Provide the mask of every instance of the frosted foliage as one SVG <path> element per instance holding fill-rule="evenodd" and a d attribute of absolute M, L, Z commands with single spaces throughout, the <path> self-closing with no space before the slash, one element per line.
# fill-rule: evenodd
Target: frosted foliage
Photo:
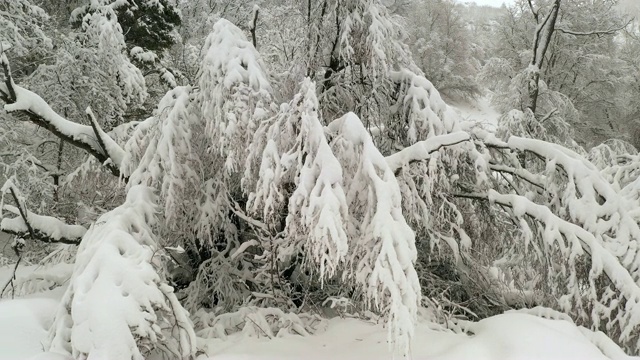
<path fill-rule="evenodd" d="M 401 47 L 399 42 L 389 40 L 401 37 L 401 26 L 397 20 L 389 15 L 387 10 L 380 0 L 349 0 L 346 6 L 349 10 L 342 22 L 342 32 L 340 38 L 340 55 L 349 62 L 356 60 L 366 59 L 368 69 L 373 77 L 384 76 L 389 69 L 388 64 L 400 59 L 394 58 L 399 54 L 403 54 L 405 50 Z"/>
<path fill-rule="evenodd" d="M 509 203 L 516 217 L 527 215 L 543 224 L 537 234 L 544 240 L 543 246 L 533 245 L 537 252 L 543 251 L 546 257 L 560 256 L 565 261 L 554 270 L 561 274 L 556 280 L 566 286 L 566 294 L 557 289 L 561 309 L 596 328 L 601 324 L 607 328 L 610 336 L 615 337 L 629 348 L 637 348 L 637 329 L 640 324 L 637 306 L 637 293 L 640 280 L 640 256 L 638 252 L 638 240 L 640 236 L 637 188 L 633 182 L 621 189 L 617 183 L 610 183 L 606 177 L 606 173 L 577 153 L 562 146 L 535 139 L 530 139 L 511 136 L 505 145 L 514 150 L 535 154 L 544 164 L 538 174 L 517 173 L 532 184 L 541 184 L 545 190 L 544 205 L 532 203 L 527 197 L 512 195 L 509 199 L 495 193 L 491 195 L 499 204 Z M 585 253 L 589 255 L 586 264 L 592 263 L 587 274 L 582 269 Z M 534 236 L 527 226 L 522 226 L 529 234 L 528 238 Z M 560 253 L 555 255 L 547 254 L 552 250 Z"/>
<path fill-rule="evenodd" d="M 352 242 L 348 264 L 349 271 L 344 275 L 353 279 L 364 289 L 368 302 L 387 315 L 387 323 L 389 330 L 389 339 L 397 351 L 407 353 L 419 304 L 421 291 L 414 265 L 417 256 L 414 234 L 406 222 L 402 212 L 400 190 L 394 174 L 385 159 L 375 146 L 371 137 L 355 114 L 349 113 L 333 122 L 328 127 L 333 136 L 332 147 L 336 155 L 345 166 L 345 177 L 350 179 L 347 186 L 347 200 L 352 220 Z"/>
<path fill-rule="evenodd" d="M 204 45 L 204 57 L 200 68 L 198 81 L 200 88 L 198 99 L 200 110 L 207 124 L 207 131 L 212 138 L 212 143 L 215 151 L 221 153 L 225 160 L 225 168 L 231 172 L 240 170 L 246 155 L 246 144 L 250 143 L 258 123 L 267 117 L 266 109 L 270 104 L 271 88 L 265 74 L 263 65 L 258 53 L 241 30 L 228 21 L 221 18 L 214 26 Z"/>
<path fill-rule="evenodd" d="M 549 252 L 557 250 L 566 263 L 562 264 L 562 278 L 566 280 L 567 293 L 557 299 L 562 310 L 573 314 L 582 320 L 590 319 L 594 328 L 598 329 L 602 320 L 608 330 L 617 329 L 618 341 L 637 349 L 640 344 L 638 333 L 640 326 L 640 287 L 620 261 L 603 243 L 603 238 L 599 235 L 595 235 L 581 227 L 555 216 L 548 207 L 534 203 L 522 196 L 510 194 L 504 195 L 491 190 L 488 196 L 491 202 L 512 207 L 515 217 L 529 216 L 542 223 L 544 228 L 542 232 L 543 250 L 547 257 L 554 256 Z M 584 255 L 589 255 L 588 283 L 580 283 L 577 264 Z M 596 284 L 604 278 L 612 284 L 605 287 Z"/>
<path fill-rule="evenodd" d="M 181 306 L 171 288 L 158 274 L 152 262 L 157 246 L 150 228 L 155 221 L 156 208 L 151 190 L 143 186 L 134 186 L 129 191 L 125 203 L 100 217 L 86 234 L 79 248 L 73 273 L 50 330 L 49 346 L 51 351 L 70 354 L 75 358 L 126 360 L 143 360 L 153 351 L 159 351 L 174 359 L 191 357 L 195 350 L 195 336 L 188 314 Z"/>
<path fill-rule="evenodd" d="M 191 92 L 190 87 L 177 87 L 166 94 L 161 100 L 152 118 L 138 125 L 136 129 L 125 146 L 126 156 L 122 164 L 123 174 L 130 177 L 128 185 L 143 184 L 159 189 L 164 201 L 164 214 L 167 222 L 174 221 L 179 212 L 183 195 L 187 187 L 192 187 L 199 181 L 195 168 L 197 157 L 192 148 L 192 134 L 193 116 L 189 114 L 189 108 Z"/>
<path fill-rule="evenodd" d="M 83 35 L 82 39 L 85 46 L 94 46 L 97 50 L 97 56 L 106 64 L 100 64 L 116 78 L 118 86 L 115 90 L 120 92 L 113 97 L 119 102 L 118 108 L 125 109 L 128 104 L 141 104 L 148 97 L 144 77 L 140 70 L 132 64 L 126 54 L 126 46 L 122 29 L 118 23 L 116 14 L 111 7 L 102 6 L 92 13 L 85 15 L 82 22 Z"/>
<path fill-rule="evenodd" d="M 597 167 L 601 170 L 601 174 L 618 190 L 625 188 L 630 185 L 638 179 L 640 172 L 640 157 L 636 149 L 630 144 L 622 140 L 616 139 L 611 139 L 591 149 L 588 155 L 588 159 Z"/>
<path fill-rule="evenodd" d="M 639 215 L 635 210 L 638 206 L 637 199 L 620 194 L 600 173 L 594 165 L 578 154 L 561 146 L 534 139 L 528 139 L 512 136 L 508 142 L 511 147 L 522 151 L 526 150 L 541 155 L 547 162 L 545 173 L 547 181 L 546 187 L 550 194 L 554 194 L 555 198 L 550 201 L 553 210 L 570 218 L 572 222 L 580 224 L 587 230 L 599 238 L 607 249 L 619 257 L 622 263 L 629 271 L 636 281 L 640 281 L 640 255 L 638 251 L 638 242 L 640 238 Z M 560 185 L 552 181 L 557 178 L 562 179 L 560 171 L 567 176 Z"/>
<path fill-rule="evenodd" d="M 617 139 L 611 139 L 591 149 L 588 154 L 588 160 L 598 167 L 599 169 L 603 169 L 610 165 L 618 162 L 620 157 L 630 156 L 631 157 L 638 155 L 638 152 L 633 145 L 625 141 Z"/>
<path fill-rule="evenodd" d="M 0 2 L 0 43 L 5 49 L 12 48 L 12 51 L 22 56 L 32 51 L 52 48 L 52 40 L 43 32 L 42 28 L 49 18 L 45 11 L 28 0 L 4 0 Z"/>
<path fill-rule="evenodd" d="M 500 138 L 506 139 L 513 135 L 539 139 L 563 145 L 576 151 L 583 153 L 584 151 L 573 139 L 573 131 L 571 126 L 563 117 L 558 115 L 556 107 L 542 119 L 537 119 L 530 109 L 521 110 L 511 110 L 501 116 L 498 120 L 498 127 L 496 133 Z"/>
<path fill-rule="evenodd" d="M 318 102 L 315 92 L 315 84 L 308 77 L 301 83 L 301 89 L 290 103 L 282 106 L 279 113 L 259 128 L 250 149 L 243 185 L 250 188 L 254 177 L 258 178 L 254 191 L 250 193 L 247 204 L 248 213 L 259 214 L 270 226 L 275 226 L 288 197 L 288 212 L 285 231 L 286 238 L 280 247 L 279 256 L 286 258 L 294 256 L 303 249 L 308 254 L 306 258 L 312 260 L 320 266 L 320 277 L 331 276 L 336 272 L 339 263 L 343 261 L 347 251 L 347 237 L 344 223 L 348 216 L 345 196 L 342 187 L 342 170 L 340 164 L 333 154 L 327 142 L 318 114 Z M 256 170 L 252 163 L 260 162 L 259 174 L 253 174 Z"/>
<path fill-rule="evenodd" d="M 296 142 L 282 157 L 283 167 L 297 167 L 296 188 L 289 200 L 289 212 L 286 222 L 286 234 L 297 240 L 304 239 L 303 246 L 310 258 L 320 265 L 320 277 L 332 276 L 346 255 L 348 246 L 345 228 L 348 215 L 346 200 L 342 185 L 343 181 L 341 165 L 332 152 L 325 137 L 323 128 L 318 117 L 318 103 L 315 93 L 315 84 L 307 78 L 303 83 L 300 92 L 290 104 L 298 109 L 288 119 L 298 131 Z M 272 135 L 281 127 L 274 123 Z"/>
<path fill-rule="evenodd" d="M 84 15 L 92 11 L 107 8 L 113 10 L 123 7 L 128 6 L 137 6 L 136 2 L 137 3 L 143 3 L 151 7 L 157 7 L 157 11 L 161 11 L 163 7 L 158 0 L 140 0 L 133 2 L 130 0 L 91 0 L 84 5 L 78 7 L 73 10 L 71 14 L 71 21 L 78 21 Z"/>
<path fill-rule="evenodd" d="M 410 145 L 417 141 L 426 139 L 433 136 L 445 134 L 459 130 L 459 124 L 458 115 L 442 99 L 439 93 L 429 80 L 408 70 L 404 70 L 391 73 L 391 78 L 400 85 L 398 102 L 395 106 L 395 111 L 403 121 L 391 125 L 396 127 L 405 124 L 402 129 L 396 130 L 402 133 L 406 131 L 403 137 L 407 139 Z"/>

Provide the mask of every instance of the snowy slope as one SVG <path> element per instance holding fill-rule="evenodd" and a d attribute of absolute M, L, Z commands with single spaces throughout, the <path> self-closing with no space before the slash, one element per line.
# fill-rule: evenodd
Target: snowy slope
<path fill-rule="evenodd" d="M 460 116 L 463 121 L 470 121 L 480 123 L 489 131 L 495 131 L 500 115 L 490 104 L 488 97 L 479 98 L 475 103 L 465 103 L 449 104 Z"/>

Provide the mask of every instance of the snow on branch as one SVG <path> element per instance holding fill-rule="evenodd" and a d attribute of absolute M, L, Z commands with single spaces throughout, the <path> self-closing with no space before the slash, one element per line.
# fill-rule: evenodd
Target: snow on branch
<path fill-rule="evenodd" d="M 206 131 L 212 138 L 212 149 L 223 156 L 226 168 L 229 173 L 239 170 L 246 156 L 246 144 L 250 143 L 253 135 L 259 123 L 267 118 L 268 108 L 271 103 L 271 95 L 272 89 L 266 75 L 265 66 L 260 59 L 260 55 L 240 29 L 225 19 L 220 19 L 215 24 L 204 45 L 204 56 L 198 75 L 199 92 L 195 102 L 200 105 L 200 111 L 206 124 Z"/>
<path fill-rule="evenodd" d="M 300 95 L 293 101 L 298 103 L 300 113 L 296 114 L 301 120 L 297 152 L 298 161 L 303 163 L 297 178 L 297 187 L 289 201 L 289 213 L 286 220 L 286 233 L 306 240 L 304 248 L 313 260 L 320 265 L 320 273 L 321 281 L 326 275 L 331 276 L 336 272 L 338 265 L 344 261 L 348 248 L 346 225 L 348 218 L 347 202 L 343 189 L 343 176 L 341 164 L 336 158 L 328 144 L 317 111 L 319 107 L 315 92 L 315 84 L 307 77 L 302 84 Z M 291 158 L 293 150 L 282 158 Z"/>
<path fill-rule="evenodd" d="M 75 358 L 126 360 L 143 360 L 152 352 L 162 352 L 165 358 L 180 359 L 192 359 L 196 349 L 194 330 L 186 310 L 182 307 L 172 289 L 159 274 L 152 262 L 158 248 L 150 227 L 156 222 L 155 197 L 150 188 L 140 185 L 131 187 L 124 204 L 101 216 L 86 234 L 77 254 L 74 270 L 69 286 L 62 299 L 50 331 L 49 342 L 50 351 L 71 355 Z"/>
<path fill-rule="evenodd" d="M 125 145 L 126 154 L 122 163 L 122 175 L 129 178 L 129 186 L 141 184 L 158 188 L 164 201 L 164 215 L 167 222 L 174 220 L 180 212 L 179 207 L 185 191 L 188 187 L 197 188 L 199 181 L 195 168 L 198 158 L 192 147 L 193 138 L 192 129 L 194 121 L 188 110 L 192 93 L 192 88 L 180 86 L 168 91 L 160 101 L 154 113 L 153 117 L 138 125 Z"/>
<path fill-rule="evenodd" d="M 576 31 L 559 26 L 555 26 L 555 30 L 565 34 L 577 36 L 591 36 L 595 35 L 599 37 L 603 35 L 613 35 L 619 32 L 624 29 L 632 23 L 633 19 L 631 19 L 622 25 L 613 28 L 602 30 L 596 30 L 584 32 L 585 31 Z"/>
<path fill-rule="evenodd" d="M 399 91 L 398 104 L 395 105 L 397 113 L 400 115 L 403 121 L 393 125 L 406 127 L 407 137 L 411 145 L 419 140 L 426 139 L 433 136 L 445 134 L 459 130 L 459 118 L 455 111 L 446 104 L 442 99 L 440 95 L 431 82 L 424 77 L 416 74 L 407 69 L 390 73 L 390 78 L 395 82 L 399 84 Z"/>
<path fill-rule="evenodd" d="M 68 120 L 58 114 L 38 95 L 15 84 L 11 75 L 10 65 L 5 53 L 0 52 L 0 61 L 4 74 L 4 85 L 0 90 L 0 97 L 5 103 L 4 110 L 8 112 L 17 112 L 25 115 L 31 122 L 48 130 L 56 136 L 89 153 L 106 166 L 109 171 L 116 176 L 120 175 L 120 163 L 123 152 L 119 146 L 103 132 L 99 141 L 92 126 L 78 124 Z M 108 151 L 104 151 L 100 145 L 100 141 L 104 142 Z"/>
<path fill-rule="evenodd" d="M 619 330 L 619 339 L 621 343 L 632 344 L 636 349 L 640 347 L 640 339 L 638 335 L 640 327 L 640 288 L 629 272 L 620 262 L 617 257 L 602 245 L 602 238 L 593 234 L 582 227 L 562 219 L 554 214 L 547 206 L 537 204 L 523 196 L 512 194 L 502 194 L 490 189 L 489 194 L 457 194 L 462 197 L 488 200 L 493 203 L 511 208 L 514 216 L 518 218 L 529 216 L 541 224 L 544 229 L 541 233 L 545 251 L 558 250 L 563 260 L 569 264 L 569 272 L 562 277 L 567 278 L 567 294 L 559 299 L 559 305 L 566 311 L 576 313 L 582 318 L 590 316 L 583 311 L 586 304 L 592 307 L 590 318 L 596 329 L 602 320 L 606 320 L 606 328 L 617 327 Z M 576 268 L 578 259 L 583 257 L 589 254 L 590 269 L 587 275 L 588 279 L 580 279 Z M 613 287 L 604 289 L 597 287 L 596 282 L 600 279 L 604 274 Z"/>
<path fill-rule="evenodd" d="M 1 217 L 0 226 L 1 231 L 25 238 L 30 238 L 48 243 L 52 243 L 79 244 L 83 236 L 87 231 L 83 226 L 77 225 L 69 225 L 54 217 L 40 215 L 33 213 L 26 208 L 25 200 L 18 188 L 10 178 L 5 183 L 1 189 L 2 193 L 2 212 L 6 211 L 17 216 L 13 218 L 7 218 Z M 4 204 L 4 197 L 7 192 L 11 194 L 16 206 Z"/>
<path fill-rule="evenodd" d="M 110 137 L 103 131 L 98 122 L 90 107 L 86 108 L 85 112 L 93 130 L 97 141 L 104 155 L 109 158 L 111 162 L 115 164 L 119 167 L 123 159 L 125 154 L 123 149 Z"/>
<path fill-rule="evenodd" d="M 562 146 L 539 140 L 523 138 L 512 136 L 507 143 L 513 150 L 529 152 L 535 154 L 546 162 L 546 188 L 557 197 L 555 202 L 560 206 L 554 210 L 558 215 L 567 214 L 572 222 L 578 223 L 588 231 L 598 236 L 602 236 L 605 247 L 619 258 L 637 282 L 640 282 L 640 252 L 637 245 L 640 240 L 640 215 L 636 210 L 640 205 L 635 197 L 622 196 L 603 176 L 596 166 L 578 154 Z M 566 182 L 560 186 L 551 181 L 560 176 L 566 177 Z M 557 174 L 557 169 L 561 169 L 561 174 Z"/>
<path fill-rule="evenodd" d="M 394 173 L 404 166 L 413 162 L 427 160 L 430 158 L 431 154 L 438 151 L 443 147 L 455 145 L 469 140 L 470 138 L 469 134 L 462 131 L 452 133 L 443 135 L 435 136 L 423 141 L 420 141 L 400 151 L 386 157 L 386 160 L 389 167 Z"/>
<path fill-rule="evenodd" d="M 250 191 L 247 203 L 247 213 L 260 216 L 273 232 L 285 231 L 278 247 L 278 258 L 289 259 L 305 253 L 304 265 L 319 265 L 321 281 L 335 274 L 340 264 L 344 262 L 348 247 L 346 228 L 348 217 L 347 203 L 342 185 L 343 181 L 342 168 L 332 151 L 325 136 L 318 111 L 319 107 L 315 83 L 306 77 L 301 84 L 301 89 L 288 104 L 283 104 L 278 114 L 261 124 L 250 147 L 242 184 L 246 192 Z M 288 207 L 286 221 L 282 230 L 282 215 Z"/>
<path fill-rule="evenodd" d="M 352 220 L 351 235 L 353 239 L 348 264 L 349 271 L 344 275 L 353 279 L 364 289 L 368 303 L 373 305 L 388 316 L 387 321 L 390 342 L 398 352 L 407 354 L 414 329 L 414 324 L 421 295 L 420 286 L 414 265 L 417 256 L 414 233 L 407 223 L 402 212 L 402 198 L 399 186 L 395 176 L 384 157 L 375 146 L 370 135 L 358 117 L 351 112 L 329 124 L 328 129 L 333 136 L 332 147 L 337 157 L 345 167 L 345 179 L 349 179 L 347 185 L 347 199 Z"/>

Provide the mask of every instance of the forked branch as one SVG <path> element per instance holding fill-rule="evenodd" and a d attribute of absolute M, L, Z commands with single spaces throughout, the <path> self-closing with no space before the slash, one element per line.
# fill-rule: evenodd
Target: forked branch
<path fill-rule="evenodd" d="M 38 95 L 15 84 L 8 59 L 0 44 L 0 63 L 4 76 L 4 81 L 0 86 L 0 99 L 5 102 L 4 110 L 22 115 L 29 121 L 46 129 L 59 138 L 89 153 L 105 166 L 115 176 L 120 176 L 120 158 L 114 155 L 123 154 L 123 150 L 104 132 L 98 135 L 91 126 L 83 125 L 70 121 L 58 114 Z M 109 143 L 109 151 L 104 151 L 99 142 Z"/>

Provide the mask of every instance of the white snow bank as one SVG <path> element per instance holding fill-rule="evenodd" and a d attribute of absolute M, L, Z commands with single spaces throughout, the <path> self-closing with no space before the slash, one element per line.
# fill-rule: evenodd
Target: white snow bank
<path fill-rule="evenodd" d="M 412 348 L 412 359 L 449 360 L 460 360 L 465 359 L 484 360 L 506 359 L 513 360 L 546 359 L 576 359 L 585 360 L 608 359 L 604 354 L 583 335 L 580 329 L 568 321 L 543 319 L 532 315 L 519 313 L 508 313 L 483 320 L 471 325 L 474 335 L 464 335 L 430 330 L 425 323 L 417 326 Z M 382 360 L 391 358 L 386 341 L 386 332 L 381 325 L 377 325 L 354 319 L 341 319 L 337 318 L 329 321 L 327 332 L 307 337 L 293 336 L 271 340 L 233 336 L 224 341 L 218 339 L 201 341 L 200 345 L 212 359 L 218 360 L 283 359 L 291 360 L 296 359 L 315 360 L 336 359 L 353 359 Z M 198 360 L 210 359 L 202 355 Z"/>
<path fill-rule="evenodd" d="M 58 303 L 58 299 L 61 291 L 57 289 L 51 292 L 42 293 L 37 297 L 22 298 L 17 300 L 0 299 L 0 360 L 16 360 L 29 359 L 43 352 L 43 343 L 47 335 L 47 330 L 50 325 Z M 55 360 L 55 357 L 49 357 L 45 359 Z M 2 271 L 3 279 L 6 272 Z M 46 358 L 36 357 L 42 359 Z"/>

